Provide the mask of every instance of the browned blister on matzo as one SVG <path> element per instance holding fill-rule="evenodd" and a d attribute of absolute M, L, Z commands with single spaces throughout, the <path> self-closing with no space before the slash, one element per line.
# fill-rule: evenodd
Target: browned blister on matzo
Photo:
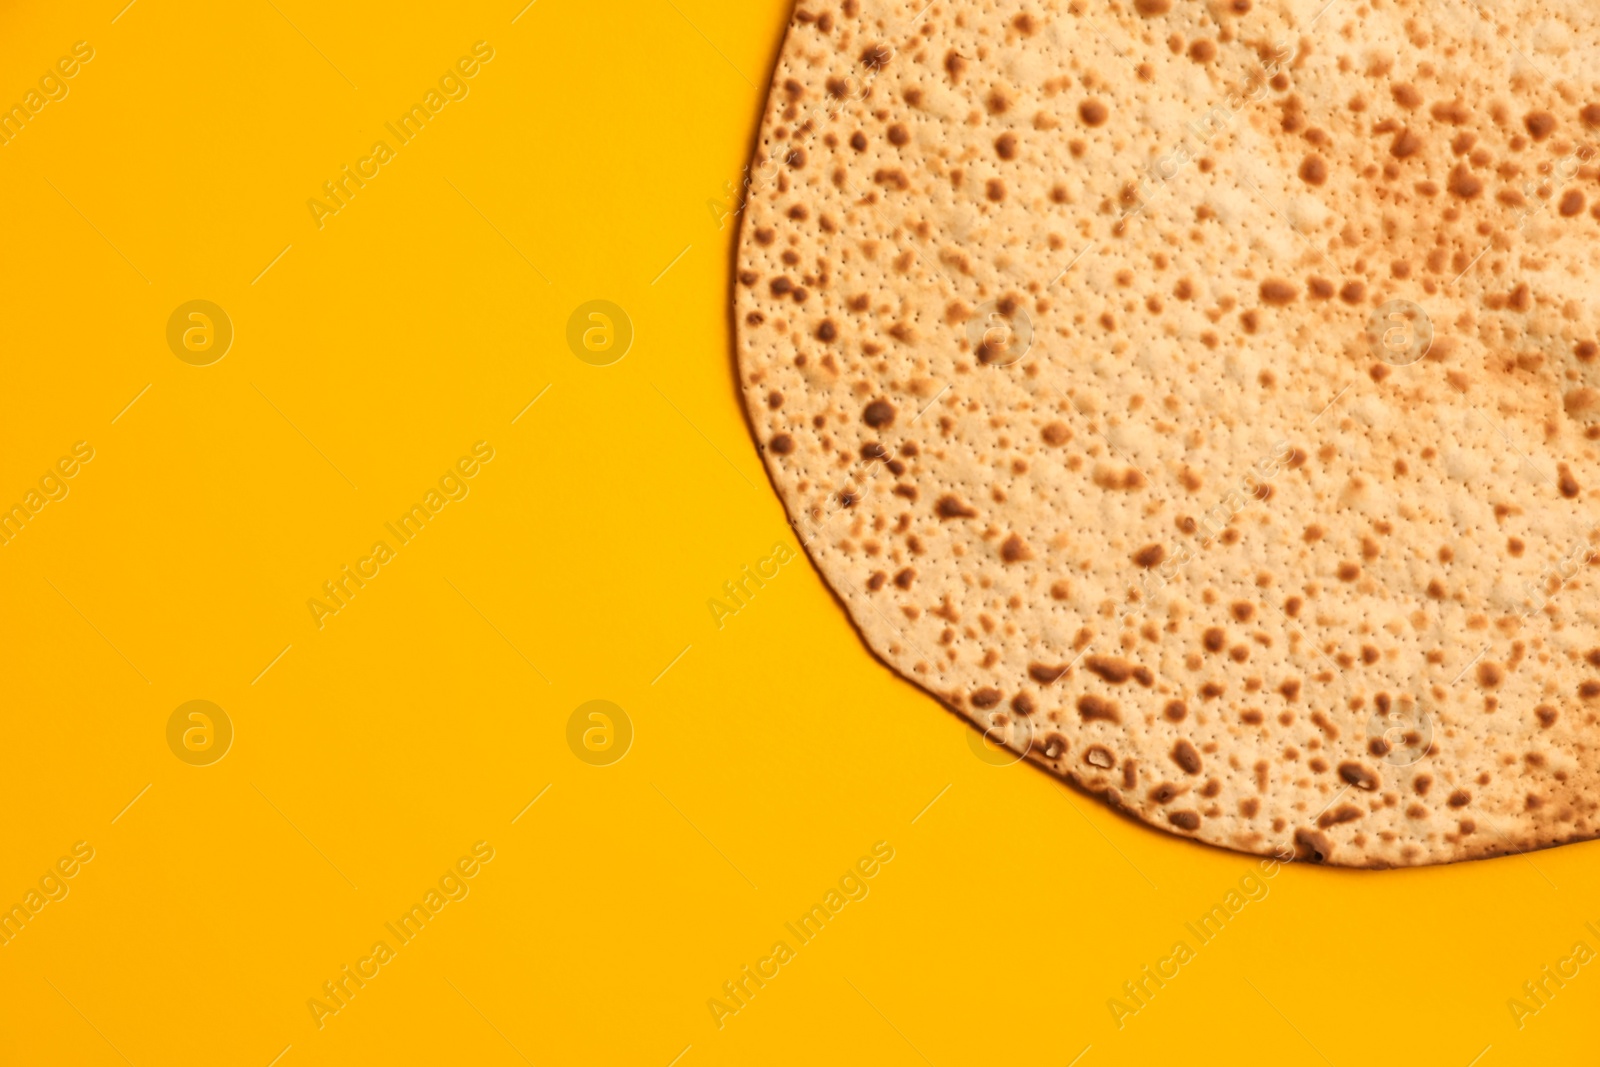
<path fill-rule="evenodd" d="M 1173 0 L 801 0 L 787 31 L 751 168 L 734 280 L 739 375 L 758 444 L 800 536 L 874 651 L 904 675 L 1035 761 L 1163 830 L 1244 851 L 1358 866 L 1422 865 L 1595 837 L 1600 783 L 1600 441 L 1600 15 L 1584 4 Z"/>

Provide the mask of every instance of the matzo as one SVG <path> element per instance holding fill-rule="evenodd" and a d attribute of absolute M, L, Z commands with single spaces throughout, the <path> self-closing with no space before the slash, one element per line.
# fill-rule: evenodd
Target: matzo
<path fill-rule="evenodd" d="M 787 30 L 755 152 L 736 261 L 737 362 L 752 428 L 800 538 L 877 655 L 993 737 L 1158 828 L 1230 848 L 1354 866 L 1427 865 L 1595 837 L 1600 756 L 1600 610 L 1593 601 L 1599 536 L 1600 16 L 1592 5 L 1535 2 L 1062 0 L 802 0 Z"/>

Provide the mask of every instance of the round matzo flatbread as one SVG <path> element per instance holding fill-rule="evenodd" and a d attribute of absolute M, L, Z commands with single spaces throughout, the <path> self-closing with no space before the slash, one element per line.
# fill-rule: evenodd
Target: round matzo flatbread
<path fill-rule="evenodd" d="M 1355 866 L 1425 865 L 1587 839 L 1600 827 L 1600 608 L 1595 601 L 1600 485 L 1600 8 L 1568 1 L 1102 0 L 802 0 L 787 31 L 754 155 L 736 262 L 737 361 L 753 431 L 800 538 L 878 656 L 1000 741 L 1160 829 L 1239 850 Z"/>

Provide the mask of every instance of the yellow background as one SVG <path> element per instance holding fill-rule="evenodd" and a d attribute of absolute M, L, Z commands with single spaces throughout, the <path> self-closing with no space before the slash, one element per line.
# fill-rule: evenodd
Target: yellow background
<path fill-rule="evenodd" d="M 1023 766 L 993 767 L 974 754 L 966 727 L 871 658 L 809 563 L 798 557 L 718 630 L 706 602 L 792 534 L 745 430 L 728 354 L 729 189 L 745 160 L 789 7 L 784 0 L 554 0 L 341 6 L 286 1 L 0 3 L 0 102 L 18 100 L 79 39 L 96 55 L 0 155 L 4 256 L 0 263 L 0 503 L 15 503 L 80 439 L 97 454 L 0 554 L 3 642 L 0 903 L 17 901 L 80 839 L 97 854 L 0 954 L 0 1062 L 89 1064 L 622 1063 L 652 1066 L 774 1063 L 1209 1063 L 1506 1065 L 1592 1062 L 1600 964 L 1589 964 L 1519 1030 L 1505 1003 L 1600 924 L 1595 844 L 1440 869 L 1369 873 L 1287 867 L 1204 948 L 1185 930 L 1256 864 L 1141 828 Z M 497 451 L 469 489 L 319 631 L 305 605 L 480 439 Z M 480 39 L 496 50 L 469 88 L 319 231 L 306 205 Z M 320 1031 L 306 1005 L 480 839 L 497 851 L 469 887 Z M 209 368 L 180 363 L 164 341 L 172 309 L 199 297 L 224 307 L 237 331 L 231 352 Z M 591 298 L 625 307 L 637 336 L 622 362 L 594 368 L 567 349 L 567 316 Z M 166 747 L 167 717 L 192 698 L 224 707 L 237 733 L 223 761 L 193 768 Z M 592 698 L 622 706 L 636 735 L 620 763 L 590 767 L 567 748 L 567 718 Z M 880 840 L 896 856 L 809 946 L 784 931 Z M 1106 1003 L 1182 938 L 1197 955 L 1119 1030 Z M 720 1030 L 706 1004 L 782 938 L 797 955 Z"/>

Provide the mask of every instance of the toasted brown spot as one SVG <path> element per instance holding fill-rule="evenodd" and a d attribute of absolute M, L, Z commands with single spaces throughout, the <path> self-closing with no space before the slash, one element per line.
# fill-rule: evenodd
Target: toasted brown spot
<path fill-rule="evenodd" d="M 952 495 L 946 494 L 938 499 L 935 505 L 935 512 L 941 520 L 945 520 L 957 518 L 971 518 L 977 516 L 977 511 Z"/>
<path fill-rule="evenodd" d="M 1404 159 L 1416 154 L 1421 148 L 1423 143 L 1421 138 L 1408 127 L 1399 130 L 1391 144 L 1390 154 L 1397 159 Z"/>
<path fill-rule="evenodd" d="M 1414 86 L 1408 83 L 1396 83 L 1391 88 L 1392 96 L 1396 103 L 1408 110 L 1414 110 L 1422 104 L 1423 100 L 1422 96 Z"/>
<path fill-rule="evenodd" d="M 1092 694 L 1079 697 L 1076 707 L 1081 719 L 1085 721 L 1103 720 L 1120 724 L 1120 712 L 1116 703 Z"/>
<path fill-rule="evenodd" d="M 1524 116 L 1524 125 L 1531 137 L 1536 141 L 1543 141 L 1554 131 L 1557 121 L 1554 116 L 1547 111 L 1540 110 L 1530 112 Z"/>
<path fill-rule="evenodd" d="M 1086 669 L 1112 684 L 1124 684 L 1133 674 L 1135 667 L 1125 660 L 1113 657 L 1097 656 L 1089 656 L 1084 661 Z"/>
<path fill-rule="evenodd" d="M 872 44 L 864 49 L 860 56 L 860 61 L 868 70 L 879 70 L 886 66 L 892 56 L 892 51 L 886 44 Z"/>
<path fill-rule="evenodd" d="M 1305 156 L 1299 169 L 1299 177 L 1308 184 L 1315 186 L 1321 186 L 1326 182 L 1328 175 L 1328 169 L 1326 163 L 1319 155 L 1313 153 Z"/>
<path fill-rule="evenodd" d="M 1132 560 L 1141 567 L 1147 569 L 1155 567 L 1165 558 L 1164 548 L 1159 544 L 1152 543 L 1136 551 L 1132 556 Z"/>
<path fill-rule="evenodd" d="M 1576 498 L 1581 493 L 1581 487 L 1567 464 L 1561 462 L 1558 466 L 1558 488 L 1561 495 L 1568 499 Z"/>
<path fill-rule="evenodd" d="M 1331 857 L 1334 849 L 1330 841 L 1321 831 L 1299 828 L 1294 833 L 1294 847 L 1297 860 L 1321 864 Z"/>
<path fill-rule="evenodd" d="M 1359 819 L 1363 813 L 1361 809 L 1349 804 L 1342 804 L 1336 809 L 1322 814 L 1318 819 L 1317 824 L 1319 828 L 1325 829 L 1331 826 Z"/>
<path fill-rule="evenodd" d="M 896 414 L 895 408 L 886 400 L 878 399 L 869 403 L 863 410 L 863 422 L 874 429 L 879 429 L 892 425 Z"/>
<path fill-rule="evenodd" d="M 1198 752 L 1192 744 L 1186 739 L 1180 739 L 1175 745 L 1171 752 L 1171 757 L 1176 764 L 1189 775 L 1198 775 L 1202 768 L 1202 761 Z"/>
<path fill-rule="evenodd" d="M 990 687 L 977 689 L 971 694 L 970 699 L 974 707 L 982 709 L 993 707 L 1003 699 L 1003 694 L 997 689 Z"/>
<path fill-rule="evenodd" d="M 1337 770 L 1341 779 L 1358 789 L 1369 791 L 1376 789 L 1379 783 L 1379 779 L 1376 773 L 1362 764 L 1354 761 L 1344 761 L 1338 765 Z"/>
<path fill-rule="evenodd" d="M 1259 290 L 1261 299 L 1264 303 L 1274 306 L 1284 306 L 1294 301 L 1298 295 L 1298 290 L 1292 283 L 1279 279 L 1268 279 L 1261 283 Z"/>
<path fill-rule="evenodd" d="M 1451 793 L 1447 801 L 1448 805 L 1452 808 L 1460 808 L 1466 806 L 1471 800 L 1471 794 L 1465 790 L 1457 789 Z"/>
<path fill-rule="evenodd" d="M 1171 722 L 1179 722 L 1184 720 L 1188 713 L 1187 705 L 1181 700 L 1172 700 L 1167 703 L 1163 711 L 1164 717 Z"/>
<path fill-rule="evenodd" d="M 1198 813 L 1190 810 L 1168 812 L 1168 820 L 1180 829 L 1192 832 L 1199 828 L 1201 820 Z"/>
<path fill-rule="evenodd" d="M 1033 558 L 1032 552 L 1018 535 L 1013 533 L 1005 539 L 1001 547 L 1001 556 L 1004 562 L 1010 563 L 1029 560 Z"/>
<path fill-rule="evenodd" d="M 1029 665 L 1028 672 L 1031 679 L 1040 684 L 1047 686 L 1053 683 L 1067 672 L 1069 665 L 1052 666 L 1034 662 Z"/>
<path fill-rule="evenodd" d="M 790 435 L 780 433 L 772 438 L 769 442 L 769 447 L 774 454 L 783 455 L 791 454 L 794 447 L 794 441 Z"/>
<path fill-rule="evenodd" d="M 1457 164 L 1450 172 L 1447 184 L 1447 188 L 1450 193 L 1462 199 L 1474 199 L 1482 193 L 1482 182 L 1463 164 Z"/>
<path fill-rule="evenodd" d="M 909 189 L 910 181 L 904 170 L 897 168 L 882 168 L 874 171 L 873 180 L 876 185 L 891 186 L 902 191 Z"/>
<path fill-rule="evenodd" d="M 1147 797 L 1156 804 L 1165 805 L 1183 793 L 1172 783 L 1164 782 L 1153 788 L 1147 793 Z"/>
<path fill-rule="evenodd" d="M 1107 107 L 1099 101 L 1094 99 L 1088 99 L 1081 103 L 1078 110 L 1080 119 L 1089 127 L 1098 127 L 1106 123 L 1109 113 Z"/>

